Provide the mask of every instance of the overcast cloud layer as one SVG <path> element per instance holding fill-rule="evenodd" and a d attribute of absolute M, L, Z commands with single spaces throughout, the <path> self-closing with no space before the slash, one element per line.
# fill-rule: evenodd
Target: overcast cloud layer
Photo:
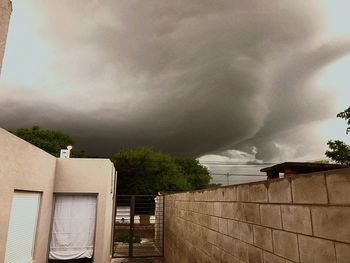
<path fill-rule="evenodd" d="M 317 1 L 257 0 L 252 1 L 232 0 L 228 1 L 190 0 L 184 1 L 162 0 L 137 1 L 133 0 L 111 1 L 62 0 L 58 1 L 33 1 L 34 8 L 42 17 L 40 33 L 50 46 L 51 65 L 43 70 L 39 79 L 30 85 L 3 83 L 0 92 L 0 126 L 11 128 L 36 125 L 63 130 L 72 134 L 80 146 L 95 154 L 107 155 L 121 148 L 147 145 L 176 154 L 198 156 L 210 153 L 221 153 L 227 156 L 235 154 L 235 150 L 252 154 L 258 159 L 267 161 L 306 158 L 320 152 L 322 146 L 312 130 L 312 123 L 334 116 L 333 105 L 335 99 L 331 92 L 314 85 L 314 78 L 327 65 L 350 52 L 350 43 L 344 40 L 325 39 L 322 34 L 324 26 L 322 13 Z"/>

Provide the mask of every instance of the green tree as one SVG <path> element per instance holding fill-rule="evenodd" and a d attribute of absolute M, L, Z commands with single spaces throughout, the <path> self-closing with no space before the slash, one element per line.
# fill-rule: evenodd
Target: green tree
<path fill-rule="evenodd" d="M 339 140 L 333 140 L 335 141 L 330 140 L 327 144 L 329 148 L 330 149 L 325 152 L 326 156 L 332 160 L 340 164 L 349 165 L 350 165 L 350 146 Z"/>
<path fill-rule="evenodd" d="M 329 148 L 330 149 L 325 152 L 325 155 L 333 161 L 340 164 L 350 165 L 350 146 L 345 143 L 345 142 L 338 140 L 331 140 L 327 142 L 327 144 Z M 346 132 L 348 134 L 350 130 L 350 105 L 347 109 L 342 112 L 338 113 L 336 117 L 344 119 L 346 120 L 349 127 L 347 127 Z"/>
<path fill-rule="evenodd" d="M 182 191 L 208 187 L 210 178 L 208 170 L 200 165 L 196 160 L 190 161 L 191 158 L 177 158 L 165 153 L 159 152 L 147 147 L 140 147 L 135 149 L 121 151 L 113 155 L 112 159 L 118 172 L 117 191 L 120 194 L 156 194 L 161 191 Z"/>
<path fill-rule="evenodd" d="M 347 109 L 342 112 L 338 113 L 337 116 L 339 118 L 345 119 L 347 122 L 348 126 L 346 131 L 347 135 L 350 131 L 350 105 Z"/>
<path fill-rule="evenodd" d="M 32 144 L 53 155 L 58 157 L 61 149 L 65 149 L 69 145 L 74 146 L 74 141 L 69 135 L 59 131 L 50 130 L 42 129 L 38 126 L 34 126 L 31 128 L 22 128 L 12 131 L 13 134 Z M 75 149 L 73 148 L 71 152 L 71 157 L 85 157 L 85 153 L 83 150 Z"/>
<path fill-rule="evenodd" d="M 194 158 L 190 157 L 175 157 L 175 162 L 179 165 L 181 166 L 182 173 L 187 179 L 190 184 L 192 189 L 200 189 L 207 188 L 209 185 L 211 178 L 208 168 L 200 164 L 198 160 Z"/>

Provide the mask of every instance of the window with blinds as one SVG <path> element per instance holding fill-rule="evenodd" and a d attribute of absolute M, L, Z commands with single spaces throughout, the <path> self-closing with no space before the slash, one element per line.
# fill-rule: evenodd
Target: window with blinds
<path fill-rule="evenodd" d="M 11 211 L 6 248 L 5 263 L 30 263 L 33 258 L 33 251 L 36 229 L 41 193 L 21 192 L 14 192 Z"/>

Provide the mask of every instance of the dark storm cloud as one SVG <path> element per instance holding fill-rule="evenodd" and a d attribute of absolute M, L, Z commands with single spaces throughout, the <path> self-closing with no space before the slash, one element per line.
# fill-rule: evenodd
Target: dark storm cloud
<path fill-rule="evenodd" d="M 61 129 L 73 134 L 81 146 L 97 154 L 108 154 L 118 149 L 140 145 L 148 145 L 174 153 L 196 155 L 233 149 L 249 152 L 257 151 L 257 158 L 271 160 L 293 145 L 296 156 L 301 156 L 312 149 L 305 149 L 305 142 L 314 143 L 308 124 L 328 117 L 331 111 L 329 100 L 333 100 L 330 93 L 313 86 L 313 77 L 326 65 L 350 51 L 349 43 L 332 41 L 327 44 L 321 44 L 322 16 L 317 1 L 282 1 L 278 0 L 260 1 L 208 1 L 202 0 L 170 1 L 84 1 L 53 1 L 41 3 L 37 8 L 46 15 L 42 33 L 53 44 L 58 55 L 55 69 L 73 89 L 55 97 L 49 94 L 53 87 L 33 93 L 32 88 L 19 87 L 15 97 L 12 87 L 4 87 L 0 92 L 0 106 L 7 111 L 0 114 L 0 125 L 10 128 L 38 124 L 44 127 Z M 304 140 L 299 139 L 302 132 Z"/>

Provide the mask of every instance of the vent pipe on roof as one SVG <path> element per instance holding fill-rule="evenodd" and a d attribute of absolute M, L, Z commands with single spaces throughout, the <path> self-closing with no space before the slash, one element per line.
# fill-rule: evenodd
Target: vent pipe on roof
<path fill-rule="evenodd" d="M 69 145 L 68 147 L 67 145 L 67 149 L 61 149 L 60 152 L 60 158 L 66 159 L 64 158 L 70 158 L 70 153 L 73 147 Z"/>

